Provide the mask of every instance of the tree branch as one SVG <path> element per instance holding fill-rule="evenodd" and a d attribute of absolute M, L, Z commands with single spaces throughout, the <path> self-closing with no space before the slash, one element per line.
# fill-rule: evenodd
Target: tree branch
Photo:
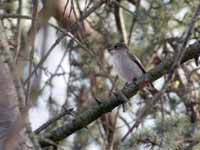
<path fill-rule="evenodd" d="M 99 104 L 95 104 L 94 106 L 87 107 L 89 108 L 85 111 L 80 113 L 71 123 L 67 123 L 61 127 L 59 127 L 49 132 L 44 134 L 43 137 L 49 139 L 54 142 L 58 142 L 62 140 L 77 131 L 85 127 L 91 123 L 92 122 L 96 120 L 103 115 L 111 111 L 118 106 L 124 103 L 124 100 L 119 97 L 121 96 L 112 96 L 105 100 L 101 100 L 103 101 Z M 170 57 L 165 60 L 153 69 L 151 70 L 136 81 L 136 84 L 133 83 L 128 86 L 124 87 L 121 91 L 127 98 L 129 98 L 135 95 L 138 90 L 139 86 L 138 85 L 142 83 L 147 79 L 150 81 L 154 81 L 166 74 L 167 74 L 170 68 L 174 61 L 174 57 Z M 200 42 L 195 42 L 195 43 L 189 46 L 186 50 L 186 52 L 183 57 L 181 61 L 182 64 L 187 61 L 191 59 L 195 58 L 200 55 Z M 51 145 L 51 144 L 41 139 L 40 142 L 41 146 L 44 147 Z"/>

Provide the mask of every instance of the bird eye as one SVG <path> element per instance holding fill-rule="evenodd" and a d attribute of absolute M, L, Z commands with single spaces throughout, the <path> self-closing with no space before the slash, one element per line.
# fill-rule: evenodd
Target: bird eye
<path fill-rule="evenodd" d="M 120 45 L 119 43 L 115 45 L 114 48 L 116 49 L 121 48 L 121 43 Z"/>
<path fill-rule="evenodd" d="M 117 49 L 118 47 L 118 45 L 115 45 L 114 48 Z"/>

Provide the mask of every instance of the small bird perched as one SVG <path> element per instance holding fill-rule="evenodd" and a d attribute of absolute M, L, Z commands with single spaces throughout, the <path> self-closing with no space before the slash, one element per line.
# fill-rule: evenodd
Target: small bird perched
<path fill-rule="evenodd" d="M 112 47 L 108 49 L 109 54 L 110 52 L 111 58 L 111 63 L 114 69 L 120 78 L 129 84 L 136 80 L 140 77 L 146 73 L 144 67 L 140 61 L 135 55 L 131 55 L 127 46 L 123 43 L 117 43 Z M 149 90 L 152 94 L 156 93 L 157 91 L 154 87 L 152 83 L 150 83 L 150 87 L 151 86 Z"/>

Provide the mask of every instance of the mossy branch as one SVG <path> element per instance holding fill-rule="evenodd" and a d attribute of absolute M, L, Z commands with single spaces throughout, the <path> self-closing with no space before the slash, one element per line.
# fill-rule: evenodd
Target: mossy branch
<path fill-rule="evenodd" d="M 115 108 L 124 103 L 124 100 L 119 97 L 113 96 L 105 100 L 102 100 L 102 102 L 98 104 L 97 102 L 94 106 L 90 106 L 83 112 L 82 112 L 76 116 L 72 122 L 64 124 L 63 126 L 56 128 L 53 130 L 49 132 L 44 134 L 43 137 L 48 139 L 56 143 L 62 140 L 79 130 L 85 127 L 91 123 L 92 122 L 96 120 L 103 115 L 107 113 L 112 111 Z M 157 66 L 148 72 L 143 76 L 136 81 L 138 83 L 137 85 L 133 83 L 128 86 L 123 88 L 121 91 L 128 98 L 132 97 L 133 96 L 137 93 L 138 89 L 138 85 L 144 82 L 144 80 L 148 79 L 150 81 L 154 81 L 167 74 L 169 71 L 175 60 L 174 61 L 175 56 L 170 58 L 166 58 L 166 60 L 164 60 Z M 191 59 L 195 59 L 200 56 L 200 42 L 197 42 L 187 47 L 184 56 L 181 61 L 182 64 L 187 61 Z M 51 144 L 41 139 L 40 142 L 41 146 L 44 147 L 51 145 Z"/>

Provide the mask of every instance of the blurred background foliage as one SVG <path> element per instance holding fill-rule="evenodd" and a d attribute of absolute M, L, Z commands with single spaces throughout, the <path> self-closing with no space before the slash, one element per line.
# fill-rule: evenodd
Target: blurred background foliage
<path fill-rule="evenodd" d="M 30 90 L 30 98 L 35 104 L 30 116 L 31 123 L 34 130 L 35 130 L 48 119 L 52 118 L 67 109 L 73 108 L 73 112 L 63 117 L 58 121 L 53 123 L 41 133 L 47 133 L 55 128 L 73 120 L 76 115 L 86 110 L 88 106 L 92 106 L 96 99 L 100 100 L 107 99 L 111 96 L 113 92 L 123 87 L 125 83 L 118 79 L 109 64 L 109 55 L 105 49 L 120 41 L 127 44 L 131 52 L 137 55 L 141 60 L 147 70 L 149 70 L 163 61 L 166 57 L 176 55 L 195 12 L 199 4 L 199 0 L 112 0 L 102 1 L 101 5 L 96 5 L 101 1 L 93 0 L 60 0 L 38 1 L 37 13 L 35 21 L 31 24 L 31 18 L 34 18 L 34 10 L 35 4 L 28 0 L 0 0 L 0 17 L 13 58 L 16 62 L 16 66 L 20 79 L 24 82 L 39 63 L 38 71 L 26 82 L 32 85 L 31 90 L 24 84 L 24 88 L 27 93 Z M 138 92 L 129 102 L 127 112 L 123 112 L 121 107 L 117 108 L 89 125 L 87 128 L 82 129 L 59 143 L 58 149 L 72 149 L 77 150 L 96 149 L 115 150 L 136 149 L 141 150 L 145 149 L 196 150 L 200 149 L 200 132 L 199 128 L 200 118 L 200 106 L 199 71 L 192 60 L 179 67 L 175 71 L 166 91 L 162 97 L 140 123 L 139 127 L 133 131 L 129 137 L 122 143 L 121 139 L 134 123 L 135 120 L 142 107 L 151 96 L 147 93 Z M 188 42 L 188 45 L 198 41 L 200 37 L 199 30 L 199 16 L 198 16 L 190 38 Z M 35 120 L 32 118 L 36 108 L 47 109 L 48 117 L 39 114 Z M 154 83 L 159 90 L 165 85 L 166 75 Z M 53 54 L 46 55 L 58 37 L 62 36 L 64 33 L 65 35 L 61 40 L 57 40 L 56 46 Z M 84 18 L 85 13 L 96 6 L 98 7 L 91 12 L 87 18 Z M 56 90 L 57 84 L 62 85 L 59 89 Z M 43 32 L 42 36 L 38 37 L 39 32 Z M 54 34 L 47 33 L 53 30 Z M 41 103 L 46 106 L 41 108 Z M 34 56 L 30 53 L 34 50 Z M 37 25 L 35 30 L 33 24 Z M 37 120 L 42 120 L 38 124 Z M 43 59 L 45 61 L 40 64 Z"/>

